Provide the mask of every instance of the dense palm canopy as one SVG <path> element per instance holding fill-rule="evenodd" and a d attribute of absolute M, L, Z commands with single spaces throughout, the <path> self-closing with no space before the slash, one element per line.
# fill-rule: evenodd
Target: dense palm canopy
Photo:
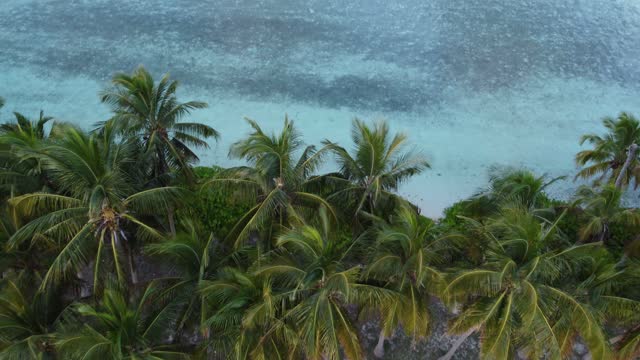
<path fill-rule="evenodd" d="M 616 119 L 610 118 L 604 118 L 603 123 L 608 132 L 603 135 L 591 134 L 583 135 L 580 140 L 581 144 L 587 143 L 592 145 L 592 149 L 580 151 L 575 158 L 578 165 L 584 167 L 578 172 L 577 177 L 586 178 L 596 177 L 600 181 L 613 183 L 619 175 L 627 158 L 627 152 L 631 144 L 640 144 L 640 123 L 633 115 L 626 113 L 621 113 Z M 628 185 L 633 183 L 636 188 L 640 183 L 639 159 L 637 154 L 632 161 L 628 171 L 622 176 L 623 184 Z"/>
<path fill-rule="evenodd" d="M 500 217 L 487 225 L 486 236 L 490 236 L 492 245 L 487 254 L 486 264 L 478 269 L 465 270 L 453 275 L 444 293 L 452 301 L 462 301 L 465 305 L 462 311 L 452 323 L 452 331 L 461 333 L 477 328 L 481 333 L 482 344 L 481 353 L 495 359 L 513 359 L 519 351 L 531 358 L 540 358 L 544 353 L 556 359 L 570 350 L 575 333 L 579 334 L 587 344 L 594 358 L 603 359 L 609 358 L 606 338 L 598 324 L 596 315 L 589 311 L 570 293 L 566 292 L 561 287 L 566 277 L 580 270 L 581 262 L 589 260 L 591 248 L 598 245 L 576 246 L 556 251 L 551 245 L 558 234 L 556 230 L 558 221 L 552 223 L 539 219 L 520 205 L 502 208 Z M 565 317 L 558 318 L 558 314 L 569 314 Z"/>
<path fill-rule="evenodd" d="M 437 339 L 438 345 L 430 356 L 442 351 L 442 320 L 452 318 L 446 329 L 457 338 L 442 359 L 450 359 L 472 334 L 479 334 L 480 346 L 466 355 L 488 359 L 573 359 L 581 348 L 587 348 L 591 359 L 634 359 L 640 355 L 640 216 L 630 197 L 629 183 L 637 185 L 639 123 L 629 113 L 604 121 L 607 134 L 584 136 L 582 142 L 594 146 L 577 154 L 581 178 L 599 177 L 595 184 L 580 187 L 569 201 L 553 198 L 545 191 L 558 180 L 523 169 L 495 168 L 490 172 L 488 187 L 446 209 L 443 219 L 429 219 L 396 192 L 401 184 L 430 167 L 421 152 L 411 150 L 406 134 L 392 132 L 386 122 L 353 121 L 353 150 L 326 139 L 319 147 L 305 144 L 298 128 L 286 116 L 282 129 L 272 134 L 250 119 L 250 133 L 232 145 L 228 156 L 242 164 L 232 168 L 208 167 L 193 169 L 197 156 L 218 133 L 208 125 L 182 121 L 205 103 L 177 101 L 177 82 L 165 76 L 158 82 L 142 67 L 129 74 L 118 74 L 101 98 L 114 112 L 91 133 L 43 115 L 31 120 L 18 113 L 0 127 L 0 358 L 7 359 L 330 359 L 384 357 L 385 342 L 401 341 L 415 351 Z M 394 356 L 406 357 L 408 350 L 395 346 Z M 367 341 L 376 337 L 368 331 L 379 332 L 377 347 Z M 443 304 L 455 314 L 444 314 Z"/>

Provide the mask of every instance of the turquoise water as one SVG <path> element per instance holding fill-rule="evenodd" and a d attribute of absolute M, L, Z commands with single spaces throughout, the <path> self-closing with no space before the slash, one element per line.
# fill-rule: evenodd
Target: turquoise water
<path fill-rule="evenodd" d="M 394 129 L 408 132 L 414 143 L 432 159 L 433 170 L 405 185 L 401 191 L 418 203 L 426 214 L 437 215 L 446 205 L 473 192 L 486 181 L 486 169 L 493 164 L 524 166 L 554 175 L 573 175 L 575 168 L 572 159 L 581 133 L 599 129 L 599 118 L 624 110 L 640 113 L 640 5 L 637 1 L 579 0 L 448 0 L 412 1 L 355 0 L 292 1 L 188 0 L 162 1 L 140 0 L 5 0 L 0 3 L 0 95 L 8 101 L 0 117 L 7 120 L 12 110 L 34 115 L 41 108 L 49 114 L 87 127 L 109 115 L 96 96 L 115 71 L 129 71 L 141 63 L 158 75 L 167 71 L 182 82 L 182 100 L 207 100 L 211 108 L 195 113 L 193 118 L 211 124 L 223 132 L 222 142 L 202 154 L 203 163 L 233 164 L 226 157 L 227 146 L 247 132 L 244 115 L 258 120 L 267 128 L 278 128 L 286 112 L 298 122 L 309 143 L 328 138 L 348 145 L 350 121 L 355 116 L 367 119 L 387 118 Z M 575 185 L 564 181 L 553 190 L 561 196 Z"/>

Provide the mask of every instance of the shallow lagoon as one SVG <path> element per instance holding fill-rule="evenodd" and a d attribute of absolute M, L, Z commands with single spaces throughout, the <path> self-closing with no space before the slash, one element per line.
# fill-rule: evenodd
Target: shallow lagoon
<path fill-rule="evenodd" d="M 474 191 L 486 181 L 487 168 L 494 164 L 524 166 L 553 175 L 574 175 L 573 159 L 581 133 L 599 130 L 600 118 L 624 110 L 640 114 L 640 4 L 635 1 L 588 0 L 456 0 L 406 1 L 395 5 L 383 0 L 325 1 L 152 0 L 5 0 L 0 3 L 0 93 L 8 102 L 0 117 L 6 120 L 13 109 L 34 116 L 41 107 L 47 113 L 88 127 L 109 114 L 96 95 L 115 71 L 130 71 L 141 63 L 158 75 L 168 70 L 183 83 L 182 100 L 206 100 L 211 107 L 193 115 L 222 131 L 222 141 L 201 156 L 203 164 L 231 165 L 226 156 L 227 146 L 249 131 L 242 119 L 245 115 L 260 121 L 266 128 L 279 128 L 285 113 L 296 120 L 308 142 L 317 143 L 325 137 L 348 145 L 351 119 L 356 116 L 366 119 L 387 118 L 394 129 L 408 131 L 413 142 L 431 158 L 433 169 L 401 189 L 429 215 L 438 215 L 444 207 Z M 575 184 L 565 181 L 552 189 L 561 196 Z"/>

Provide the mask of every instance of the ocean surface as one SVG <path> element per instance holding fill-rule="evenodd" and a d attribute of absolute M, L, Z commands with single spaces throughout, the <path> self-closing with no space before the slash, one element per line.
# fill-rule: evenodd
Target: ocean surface
<path fill-rule="evenodd" d="M 449 204 L 470 194 L 486 183 L 487 169 L 493 165 L 524 166 L 545 174 L 574 176 L 573 159 L 581 133 L 601 130 L 600 118 L 624 111 L 640 113 L 640 2 L 633 0 L 352 0 L 262 1 L 236 0 L 0 0 L 0 94 L 7 102 L 0 119 L 9 120 L 11 110 L 35 116 L 40 109 L 51 115 L 87 127 L 109 116 L 108 109 L 99 102 L 98 94 L 116 71 L 130 71 L 142 63 L 158 77 L 167 71 L 182 83 L 181 100 L 204 100 L 211 108 L 194 113 L 192 118 L 214 126 L 222 132 L 222 140 L 200 155 L 203 164 L 235 165 L 227 156 L 228 146 L 250 131 L 242 117 L 257 119 L 266 129 L 279 129 L 286 112 L 302 130 L 308 143 L 318 143 L 326 137 L 350 147 L 349 131 L 353 117 L 370 120 L 387 119 L 394 130 L 407 132 L 413 144 L 430 157 L 433 169 L 404 185 L 400 191 L 418 204 L 426 215 L 437 216 Z M 553 187 L 554 194 L 565 195 L 576 185 L 570 180 Z"/>

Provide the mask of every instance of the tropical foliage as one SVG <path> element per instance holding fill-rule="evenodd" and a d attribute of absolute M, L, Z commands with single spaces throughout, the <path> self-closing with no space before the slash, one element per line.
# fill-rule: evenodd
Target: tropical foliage
<path fill-rule="evenodd" d="M 190 147 L 205 149 L 209 147 L 205 139 L 212 138 L 216 139 L 219 135 L 215 129 L 202 123 L 180 121 L 193 110 L 207 107 L 206 103 L 197 101 L 179 102 L 176 95 L 179 82 L 170 80 L 168 75 L 163 76 L 157 85 L 146 68 L 140 67 L 130 75 L 124 73 L 116 74 L 113 78 L 113 89 L 106 90 L 101 95 L 101 100 L 111 106 L 114 115 L 110 120 L 98 124 L 98 131 L 111 126 L 121 133 L 141 142 L 144 161 L 149 165 L 148 176 L 166 186 L 166 177 L 172 171 L 178 171 L 191 176 L 191 163 L 199 159 Z"/>
<path fill-rule="evenodd" d="M 627 153 L 631 145 L 640 143 L 640 123 L 633 115 L 626 113 L 622 113 L 616 118 L 605 118 L 602 123 L 608 131 L 605 135 L 589 134 L 583 135 L 580 140 L 580 144 L 588 143 L 594 148 L 578 152 L 575 158 L 578 165 L 584 167 L 577 173 L 576 177 L 587 178 L 595 177 L 599 182 L 614 182 L 619 175 L 627 158 Z M 633 183 L 636 188 L 640 183 L 640 170 L 638 160 L 639 153 L 632 160 L 628 171 L 623 176 L 623 184 L 627 185 Z"/>
<path fill-rule="evenodd" d="M 329 199 L 340 199 L 341 205 L 352 211 L 357 216 L 362 210 L 373 214 L 377 208 L 394 200 L 398 200 L 398 196 L 391 191 L 397 190 L 400 184 L 412 176 L 419 174 L 430 166 L 423 155 L 414 151 L 404 151 L 407 146 L 407 136 L 402 133 L 392 134 L 386 122 L 377 122 L 371 126 L 355 118 L 352 129 L 352 140 L 354 144 L 354 150 L 351 154 L 343 147 L 329 141 L 324 141 L 334 153 L 340 169 L 339 176 L 345 184 L 331 195 Z"/>
<path fill-rule="evenodd" d="M 228 156 L 241 164 L 231 168 L 193 167 L 218 134 L 210 124 L 193 122 L 188 118 L 206 103 L 178 101 L 177 82 L 164 75 L 158 83 L 142 66 L 130 74 L 116 74 L 112 86 L 99 95 L 113 113 L 90 132 L 41 114 L 34 121 L 18 113 L 0 125 L 0 359 L 361 359 L 384 356 L 390 341 L 404 337 L 416 350 L 444 325 L 456 342 L 441 359 L 450 359 L 470 335 L 480 341 L 477 351 L 485 359 L 572 359 L 575 347 L 586 347 L 592 359 L 634 359 L 640 355 L 640 213 L 627 202 L 640 173 L 635 149 L 640 139 L 640 123 L 628 113 L 604 121 L 606 134 L 583 136 L 582 143 L 592 146 L 576 155 L 580 178 L 596 178 L 594 184 L 581 186 L 567 201 L 553 198 L 547 192 L 559 179 L 517 168 L 493 168 L 487 186 L 446 210 L 443 219 L 429 219 L 397 192 L 401 184 L 431 167 L 419 149 L 412 149 L 407 135 L 393 132 L 387 123 L 353 120 L 351 145 L 325 140 L 318 146 L 304 143 L 300 129 L 287 116 L 278 132 L 267 132 L 255 121 L 247 119 L 249 134 L 232 145 Z M 377 346 L 368 342 L 365 327 L 378 334 Z M 450 309 L 448 324 L 435 310 Z"/>
<path fill-rule="evenodd" d="M 328 147 L 317 149 L 314 145 L 304 146 L 300 134 L 289 119 L 285 118 L 283 129 L 279 134 L 266 134 L 254 120 L 247 120 L 253 131 L 247 138 L 233 144 L 229 153 L 232 158 L 243 159 L 252 165 L 226 169 L 204 185 L 226 187 L 229 191 L 236 190 L 235 195 L 246 199 L 255 205 L 241 217 L 231 233 L 233 244 L 237 247 L 244 243 L 252 231 L 266 230 L 262 235 L 269 239 L 280 229 L 312 210 L 323 207 L 333 214 L 332 206 L 319 194 L 313 192 L 313 183 L 320 180 L 313 174 L 320 164 Z"/>

